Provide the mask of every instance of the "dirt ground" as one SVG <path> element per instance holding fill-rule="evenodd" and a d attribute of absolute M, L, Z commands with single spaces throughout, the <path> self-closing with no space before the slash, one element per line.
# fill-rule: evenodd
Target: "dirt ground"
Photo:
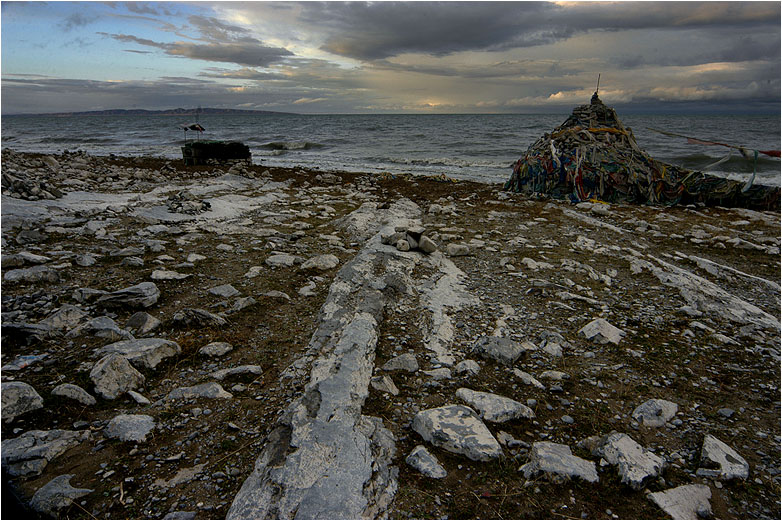
<path fill-rule="evenodd" d="M 78 304 L 72 295 L 77 288 L 116 290 L 148 280 L 153 269 L 165 268 L 192 275 L 184 280 L 155 281 L 163 296 L 148 312 L 163 321 L 155 336 L 178 342 L 182 353 L 143 373 L 149 405 L 139 405 L 126 396 L 87 407 L 49 393 L 58 383 L 75 383 L 91 393 L 89 371 L 106 339 L 89 336 L 48 338 L 29 344 L 3 331 L 2 364 L 22 355 L 47 353 L 46 359 L 17 372 L 2 370 L 2 382 L 16 379 L 32 385 L 42 397 L 45 407 L 2 424 L 3 441 L 32 429 L 90 429 L 91 439 L 51 461 L 40 476 L 20 480 L 3 475 L 3 492 L 14 491 L 23 502 L 55 476 L 73 473 L 72 486 L 95 490 L 60 513 L 62 518 L 161 518 L 169 512 L 190 511 L 199 519 L 223 519 L 283 409 L 301 392 L 305 382 L 281 383 L 279 374 L 302 355 L 318 323 L 318 314 L 338 267 L 317 273 L 293 267 L 271 268 L 264 261 L 275 251 L 308 257 L 333 253 L 343 266 L 362 247 L 345 236 L 337 221 L 367 201 L 383 204 L 407 197 L 423 209 L 422 222 L 443 251 L 448 243 L 470 244 L 470 255 L 450 258 L 467 276 L 467 288 L 481 304 L 455 313 L 454 354 L 481 363 L 480 374 L 436 381 L 420 372 L 434 368 L 424 342 L 431 321 L 420 309 L 399 305 L 385 310 L 375 364 L 377 370 L 394 355 L 413 350 L 422 369 L 414 375 L 390 374 L 400 391 L 397 396 L 372 390 L 361 413 L 381 418 L 397 439 L 398 488 L 388 518 L 515 519 L 652 519 L 666 516 L 645 494 L 693 482 L 709 485 L 714 518 L 780 519 L 780 331 L 731 320 L 714 312 L 695 317 L 681 311 L 688 299 L 648 271 L 634 272 L 628 259 L 632 249 L 687 269 L 779 320 L 781 295 L 755 279 L 780 281 L 779 215 L 720 208 L 611 205 L 607 213 L 591 213 L 563 201 L 537 200 L 502 192 L 501 187 L 462 181 L 336 172 L 339 182 L 313 168 L 280 169 L 256 165 L 245 170 L 247 178 L 278 182 L 286 197 L 234 218 L 235 229 L 178 224 L 176 230 L 152 237 L 166 241 L 164 252 L 143 251 L 141 268 L 127 265 L 111 251 L 140 243 L 150 222 L 126 211 L 76 215 L 73 224 L 25 221 L 20 228 L 3 229 L 2 256 L 26 251 L 50 257 L 60 275 L 58 283 L 2 283 L 3 321 L 38 322 L 63 304 Z M 409 426 L 417 411 L 452 403 L 458 387 L 491 392 L 533 405 L 535 419 L 487 425 L 496 438 L 502 430 L 522 443 L 503 448 L 504 457 L 485 464 L 427 445 L 449 473 L 443 480 L 427 478 L 403 461 L 422 440 Z M 621 483 L 615 467 L 599 465 L 600 483 L 525 478 L 519 471 L 536 440 L 568 444 L 576 455 L 599 463 L 579 441 L 620 431 L 668 461 L 662 476 L 637 493 Z M 551 356 L 540 349 L 524 355 L 513 367 L 534 375 L 551 368 L 569 374 L 559 388 L 525 386 L 509 367 L 476 357 L 470 350 L 477 339 L 500 329 L 504 336 L 539 345 L 549 333 L 562 336 L 563 357 Z M 748 480 L 722 481 L 698 477 L 700 447 L 706 434 L 713 434 L 741 454 L 751 466 Z M 108 169 L 159 171 L 168 163 L 174 171 L 150 186 L 193 186 L 224 174 L 228 167 L 188 167 L 154 158 L 99 158 Z M 220 383 L 234 396 L 231 400 L 163 400 L 172 389 L 205 381 L 214 370 L 245 364 L 260 365 L 264 374 L 233 377 Z M 228 327 L 179 327 L 171 318 L 181 308 L 203 308 L 214 313 L 227 311 L 233 303 L 206 290 L 227 283 L 257 302 L 227 316 Z M 159 425 L 144 443 L 119 442 L 101 435 L 108 421 L 120 413 L 151 415 Z M 631 411 L 649 398 L 663 398 L 678 404 L 678 424 L 655 429 L 633 426 Z M 578 330 L 598 315 L 627 332 L 620 345 L 591 343 Z M 219 359 L 203 357 L 197 350 L 215 340 L 230 343 L 235 349 Z M 103 220 L 109 239 L 72 231 L 90 220 Z M 22 229 L 42 230 L 46 238 L 22 244 L 16 237 Z M 3 517 L 39 516 L 3 501 Z M 88 268 L 73 264 L 73 257 L 91 251 L 99 261 Z M 136 309 L 119 309 L 107 313 L 121 328 Z M 691 258 L 705 258 L 730 269 L 710 273 Z M 190 267 L 172 267 L 193 253 L 206 257 Z M 315 296 L 300 296 L 299 289 L 314 281 Z M 736 237 L 764 248 L 740 247 L 729 240 Z M 93 304 L 82 306 L 92 317 L 105 314 Z M 422 266 L 413 277 L 424 282 L 431 276 Z M 255 278 L 245 276 L 251 266 L 263 267 Z M 725 407 L 735 411 L 729 419 L 717 412 Z M 261 228 L 273 228 L 278 233 L 264 237 Z M 266 296 L 273 290 L 291 297 Z"/>

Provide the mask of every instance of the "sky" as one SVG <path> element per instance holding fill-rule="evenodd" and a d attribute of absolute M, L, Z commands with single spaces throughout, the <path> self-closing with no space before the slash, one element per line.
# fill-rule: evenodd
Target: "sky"
<path fill-rule="evenodd" d="M 600 95 L 605 103 L 628 112 L 780 112 L 780 2 L 166 2 L 3 2 L 0 20 L 1 44 L 1 114 L 64 112 L 129 108 L 155 109 L 209 107 L 316 113 L 563 113 L 590 100 L 600 73 Z"/>

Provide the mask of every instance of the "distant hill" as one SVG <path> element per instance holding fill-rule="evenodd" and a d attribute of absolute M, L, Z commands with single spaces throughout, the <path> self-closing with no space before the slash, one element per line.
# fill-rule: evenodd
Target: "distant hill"
<path fill-rule="evenodd" d="M 14 114 L 18 115 L 55 116 L 100 116 L 109 115 L 113 116 L 136 115 L 161 115 L 184 116 L 209 115 L 255 115 L 292 114 L 292 113 L 272 111 L 232 109 L 212 108 L 191 109 L 179 108 L 173 109 L 156 110 L 134 109 L 113 109 L 97 111 L 66 112 L 34 114 Z"/>

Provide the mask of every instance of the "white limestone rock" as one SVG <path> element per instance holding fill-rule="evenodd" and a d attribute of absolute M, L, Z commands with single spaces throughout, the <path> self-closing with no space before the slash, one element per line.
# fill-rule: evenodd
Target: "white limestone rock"
<path fill-rule="evenodd" d="M 480 365 L 476 361 L 472 360 L 463 360 L 457 364 L 454 368 L 454 374 L 461 376 L 472 376 L 477 375 L 480 371 Z"/>
<path fill-rule="evenodd" d="M 609 343 L 618 344 L 626 334 L 624 331 L 612 325 L 604 319 L 597 318 L 580 329 L 579 333 L 583 334 L 587 339 L 601 344 L 605 344 Z"/>
<path fill-rule="evenodd" d="M 647 427 L 661 427 L 675 416 L 678 410 L 678 405 L 669 401 L 661 399 L 650 399 L 645 402 L 634 409 L 632 416 L 635 420 Z"/>
<path fill-rule="evenodd" d="M 232 394 L 224 390 L 221 385 L 214 382 L 210 382 L 188 387 L 181 387 L 173 390 L 167 395 L 166 400 L 201 398 L 220 399 L 229 399 L 234 398 Z"/>
<path fill-rule="evenodd" d="M 150 277 L 152 280 L 159 281 L 182 280 L 190 277 L 192 275 L 177 272 L 172 270 L 163 270 L 159 269 L 153 271 Z"/>
<path fill-rule="evenodd" d="M 414 417 L 412 428 L 425 440 L 452 453 L 461 454 L 475 461 L 488 461 L 502 456 L 502 450 L 499 444 L 488 429 L 471 408 L 459 405 L 448 405 L 440 407 L 421 411 Z"/>
<path fill-rule="evenodd" d="M 508 338 L 490 336 L 486 336 L 479 339 L 472 347 L 473 351 L 485 358 L 492 359 L 502 363 L 506 365 L 511 366 L 526 350 L 523 345 Z"/>
<path fill-rule="evenodd" d="M 233 346 L 229 343 L 225 342 L 212 342 L 201 348 L 200 347 L 199 353 L 203 355 L 212 357 L 224 355 L 233 350 Z"/>
<path fill-rule="evenodd" d="M 697 475 L 707 477 L 724 480 L 737 479 L 747 479 L 749 472 L 749 463 L 733 449 L 722 441 L 711 435 L 706 435 L 702 447 L 700 464 L 704 467 L 697 469 Z"/>
<path fill-rule="evenodd" d="M 545 386 L 539 381 L 530 374 L 520 370 L 514 368 L 513 372 L 515 376 L 521 380 L 525 385 L 530 385 L 539 389 L 545 390 Z"/>
<path fill-rule="evenodd" d="M 393 394 L 391 395 L 396 396 L 399 394 L 399 390 L 389 375 L 383 375 L 381 376 L 377 376 L 372 378 L 370 382 L 371 386 L 375 389 L 381 392 Z"/>
<path fill-rule="evenodd" d="M 161 321 L 154 317 L 148 313 L 140 311 L 131 316 L 124 326 L 138 335 L 145 335 L 151 333 L 161 325 Z"/>
<path fill-rule="evenodd" d="M 530 453 L 530 461 L 518 469 L 528 480 L 541 474 L 546 474 L 558 480 L 577 477 L 592 483 L 597 483 L 599 479 L 594 463 L 573 455 L 569 446 L 550 442 L 535 442 Z"/>
<path fill-rule="evenodd" d="M 414 373 L 420 369 L 414 353 L 406 353 L 388 360 L 381 368 L 386 371 L 404 371 Z"/>
<path fill-rule="evenodd" d="M 122 355 L 133 365 L 149 369 L 153 369 L 163 360 L 181 353 L 181 347 L 175 342 L 160 338 L 145 338 L 115 342 L 101 348 L 96 352 L 100 355 L 110 353 L 117 353 Z"/>
<path fill-rule="evenodd" d="M 147 435 L 151 433 L 155 426 L 154 418 L 147 415 L 130 415 L 122 414 L 114 417 L 109 423 L 104 431 L 105 435 L 110 438 L 118 439 L 121 441 L 144 442 L 147 440 Z"/>
<path fill-rule="evenodd" d="M 535 413 L 527 406 L 509 398 L 490 393 L 476 391 L 466 388 L 459 388 L 456 392 L 456 396 L 477 410 L 482 418 L 487 421 L 495 423 L 500 423 L 524 418 L 529 419 L 535 417 Z"/>
<path fill-rule="evenodd" d="M 208 291 L 210 294 L 224 298 L 229 298 L 233 296 L 238 295 L 240 292 L 230 284 L 225 284 L 210 288 Z"/>
<path fill-rule="evenodd" d="M 664 511 L 675 520 L 707 519 L 711 518 L 712 513 L 711 506 L 709 501 L 711 497 L 711 490 L 707 485 L 689 484 L 659 492 L 648 494 L 648 497 Z"/>
<path fill-rule="evenodd" d="M 227 377 L 237 375 L 250 374 L 258 376 L 262 374 L 262 368 L 257 365 L 243 365 L 235 367 L 219 370 L 211 374 L 211 376 L 216 379 L 221 381 Z"/>
<path fill-rule="evenodd" d="M 31 499 L 30 506 L 36 511 L 56 519 L 60 511 L 69 506 L 76 500 L 93 492 L 93 489 L 83 489 L 75 488 L 70 485 L 70 481 L 74 476 L 74 474 L 65 474 L 56 477 L 35 492 Z"/>
<path fill-rule="evenodd" d="M 326 254 L 313 257 L 303 263 L 300 268 L 302 270 L 311 270 L 326 271 L 334 268 L 339 265 L 339 258 L 332 254 Z"/>
<path fill-rule="evenodd" d="M 626 434 L 614 432 L 605 437 L 593 453 L 597 456 L 603 457 L 609 464 L 616 465 L 622 482 L 628 485 L 635 490 L 641 490 L 649 479 L 660 475 L 664 466 L 664 460 L 660 457 L 645 449 Z"/>

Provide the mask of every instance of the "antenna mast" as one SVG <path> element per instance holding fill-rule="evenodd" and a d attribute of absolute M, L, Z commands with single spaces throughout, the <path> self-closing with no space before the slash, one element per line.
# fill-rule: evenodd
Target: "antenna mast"
<path fill-rule="evenodd" d="M 599 91 L 600 74 L 599 72 L 598 76 L 596 89 L 595 93 L 596 95 Z"/>

